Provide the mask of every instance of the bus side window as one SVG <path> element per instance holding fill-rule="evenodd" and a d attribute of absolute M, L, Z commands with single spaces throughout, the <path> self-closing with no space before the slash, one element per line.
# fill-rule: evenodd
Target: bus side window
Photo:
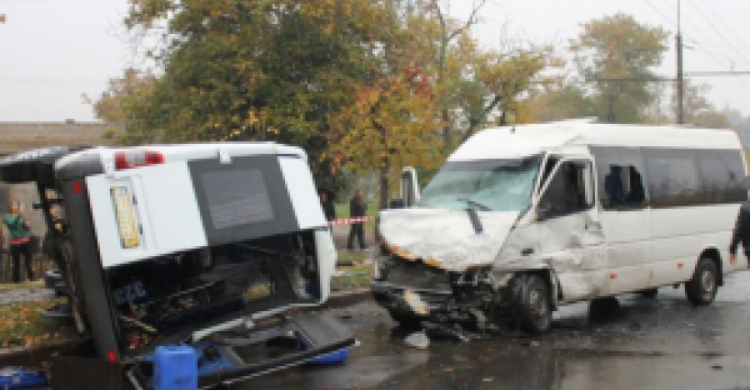
<path fill-rule="evenodd" d="M 591 147 L 592 152 L 595 155 L 599 181 L 599 197 L 604 210 L 637 210 L 646 207 L 648 198 L 645 171 L 640 148 L 612 147 Z"/>

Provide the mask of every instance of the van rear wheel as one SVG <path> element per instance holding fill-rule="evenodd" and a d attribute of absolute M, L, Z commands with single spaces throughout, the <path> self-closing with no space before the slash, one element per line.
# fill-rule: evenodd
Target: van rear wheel
<path fill-rule="evenodd" d="M 552 320 L 552 306 L 550 300 L 549 286 L 540 276 L 531 274 L 527 277 L 526 282 L 522 287 L 520 294 L 518 304 L 518 311 L 521 328 L 524 332 L 535 334 L 540 334 L 548 331 L 551 326 Z"/>
<path fill-rule="evenodd" d="M 717 266 L 712 259 L 704 258 L 699 261 L 692 279 L 684 285 L 687 298 L 691 303 L 697 306 L 705 306 L 710 304 L 715 298 L 718 288 L 718 284 L 719 278 Z"/>

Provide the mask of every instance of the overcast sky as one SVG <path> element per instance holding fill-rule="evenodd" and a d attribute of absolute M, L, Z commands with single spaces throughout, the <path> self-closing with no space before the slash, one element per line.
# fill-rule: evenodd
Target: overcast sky
<path fill-rule="evenodd" d="M 0 14 L 6 14 L 6 22 L 0 25 L 0 122 L 15 121 L 61 121 L 67 119 L 85 121 L 94 120 L 91 107 L 83 103 L 82 95 L 97 96 L 105 89 L 108 79 L 120 75 L 125 67 L 141 65 L 133 54 L 120 23 L 127 8 L 127 0 L 0 0 Z M 490 0 L 483 13 L 484 23 L 475 30 L 483 44 L 495 47 L 500 41 L 501 25 L 506 24 L 509 35 L 537 42 L 557 43 L 561 47 L 579 33 L 582 22 L 619 12 L 631 14 L 642 23 L 661 26 L 670 31 L 676 31 L 677 0 Z M 750 15 L 750 0 L 682 0 L 682 20 L 685 43 L 691 47 L 685 51 L 685 71 L 729 71 L 733 65 L 736 71 L 750 70 L 750 29 L 746 28 Z M 695 79 L 712 86 L 711 99 L 718 107 L 730 106 L 750 115 L 750 75 Z M 660 74 L 673 77 L 675 71 L 674 50 L 666 54 Z M 462 18 L 468 12 L 470 0 L 453 0 L 452 14 Z"/>

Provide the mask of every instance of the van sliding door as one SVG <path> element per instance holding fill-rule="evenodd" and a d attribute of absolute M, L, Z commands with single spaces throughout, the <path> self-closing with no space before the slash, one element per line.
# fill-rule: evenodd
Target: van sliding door
<path fill-rule="evenodd" d="M 644 162 L 640 148 L 614 147 L 591 147 L 591 151 L 595 155 L 598 174 L 599 198 L 602 209 L 601 215 L 605 239 L 607 244 L 608 274 L 606 292 L 611 294 L 647 288 L 652 282 L 648 265 L 652 260 L 650 241 L 651 235 L 651 211 L 649 207 L 649 195 Z"/>

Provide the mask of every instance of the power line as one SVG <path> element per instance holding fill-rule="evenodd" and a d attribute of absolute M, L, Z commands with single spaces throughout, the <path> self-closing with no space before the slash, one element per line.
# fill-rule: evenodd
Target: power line
<path fill-rule="evenodd" d="M 677 27 L 677 23 L 673 21 L 664 13 L 654 5 L 652 4 L 650 0 L 645 0 L 646 4 L 648 5 L 658 13 L 668 22 L 674 27 Z"/>
<path fill-rule="evenodd" d="M 725 23 L 722 23 L 722 24 L 726 30 L 730 35 L 734 36 L 735 40 L 743 44 L 745 43 L 742 39 L 738 38 L 738 35 L 730 28 L 729 24 Z M 705 5 L 714 16 L 717 20 L 721 20 L 721 18 L 714 10 L 710 5 L 710 2 L 704 2 Z M 737 49 L 741 47 L 743 46 L 737 47 L 739 46 L 733 46 L 731 47 Z M 746 46 L 743 47 L 746 49 L 750 49 L 750 47 Z"/>
<path fill-rule="evenodd" d="M 739 49 L 750 50 L 750 46 L 743 46 L 731 45 L 719 44 L 714 42 L 700 41 L 692 39 L 687 39 L 689 40 L 691 44 L 709 46 L 720 48 L 732 48 Z"/>
<path fill-rule="evenodd" d="M 696 7 L 692 0 L 686 0 L 691 6 L 699 15 L 727 44 L 732 44 L 721 31 L 719 31 L 716 27 L 705 15 L 701 10 Z M 750 86 L 745 80 L 741 78 L 737 78 L 744 87 L 750 91 Z M 748 61 L 746 57 L 742 53 L 735 49 L 735 52 L 737 52 L 743 60 Z M 723 66 L 720 61 L 713 56 L 709 55 L 713 60 Z"/>
<path fill-rule="evenodd" d="M 731 40 L 726 37 L 715 25 L 709 18 L 707 18 L 703 12 L 695 6 L 692 0 L 686 0 L 691 6 L 708 24 L 726 43 L 731 44 Z M 734 47 L 734 51 L 741 57 L 745 60 L 748 60 L 743 53 L 735 48 Z"/>
<path fill-rule="evenodd" d="M 714 56 L 722 58 L 731 62 L 732 63 L 750 64 L 750 61 L 745 61 L 745 60 L 734 57 L 727 56 L 726 54 L 711 50 L 707 50 L 702 47 L 696 46 L 692 48 L 693 50 L 710 56 Z"/>
<path fill-rule="evenodd" d="M 691 72 L 685 72 L 686 76 L 692 77 L 696 77 L 706 76 L 710 77 L 719 76 L 750 76 L 750 71 L 695 71 Z"/>

